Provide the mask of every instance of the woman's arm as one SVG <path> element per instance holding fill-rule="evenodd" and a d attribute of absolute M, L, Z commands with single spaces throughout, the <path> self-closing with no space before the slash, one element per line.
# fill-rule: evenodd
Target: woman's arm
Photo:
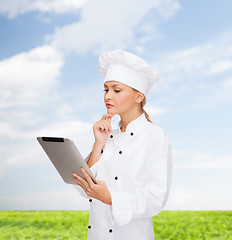
<path fill-rule="evenodd" d="M 111 132 L 111 118 L 114 116 L 111 114 L 104 114 L 101 120 L 96 122 L 93 126 L 93 130 L 95 138 L 95 141 L 92 153 L 88 161 L 88 166 L 91 167 L 98 161 L 101 155 L 101 152 L 104 147 L 107 140 L 110 132 Z"/>
<path fill-rule="evenodd" d="M 111 114 L 104 114 L 101 120 L 96 122 L 93 126 L 93 130 L 95 138 L 95 142 L 92 150 L 88 156 L 85 159 L 94 176 L 98 175 L 97 174 L 98 166 L 98 162 L 100 158 L 103 149 L 108 138 L 109 134 L 111 131 L 111 118 L 115 115 Z M 103 202 L 110 204 L 111 200 L 111 198 L 108 190 L 104 182 L 98 181 L 98 183 L 96 184 L 92 183 L 98 187 L 93 190 L 97 190 L 98 191 L 94 193 L 94 196 L 89 193 L 89 195 L 86 190 L 87 188 L 86 184 L 87 184 L 86 180 L 82 179 L 78 175 L 74 173 L 73 178 L 77 183 L 78 184 L 74 186 L 82 196 L 87 198 L 92 197 L 98 199 Z M 88 183 L 92 186 L 93 186 L 91 182 Z M 88 176 L 90 178 L 88 174 L 86 173 Z M 80 178 L 79 180 L 77 179 Z"/>
<path fill-rule="evenodd" d="M 98 142 L 95 142 L 93 148 L 91 155 L 87 163 L 90 169 L 97 161 L 98 161 L 101 155 L 101 152 L 104 146 L 101 146 L 103 145 L 96 143 Z"/>

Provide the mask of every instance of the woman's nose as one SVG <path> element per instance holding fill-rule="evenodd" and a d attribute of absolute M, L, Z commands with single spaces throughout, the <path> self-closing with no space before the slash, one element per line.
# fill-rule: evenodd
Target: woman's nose
<path fill-rule="evenodd" d="M 105 95 L 106 99 L 111 99 L 112 95 L 111 91 L 107 91 L 109 92 L 106 92 L 106 97 Z"/>

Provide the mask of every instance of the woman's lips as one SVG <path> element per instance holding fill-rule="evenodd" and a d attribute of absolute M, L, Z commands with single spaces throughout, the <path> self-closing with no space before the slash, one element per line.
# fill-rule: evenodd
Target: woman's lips
<path fill-rule="evenodd" d="M 106 104 L 106 107 L 109 108 L 113 107 L 114 106 L 110 104 Z"/>

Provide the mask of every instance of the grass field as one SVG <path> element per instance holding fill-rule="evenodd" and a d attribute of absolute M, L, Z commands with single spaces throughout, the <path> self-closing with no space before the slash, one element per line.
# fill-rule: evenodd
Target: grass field
<path fill-rule="evenodd" d="M 87 231 L 89 212 L 87 211 L 0 211 L 0 240 L 7 240 L 17 239 L 21 240 L 28 239 L 38 240 L 65 239 L 86 240 L 87 236 Z M 232 240 L 232 211 L 163 211 L 153 218 L 156 240 L 219 240 Z"/>

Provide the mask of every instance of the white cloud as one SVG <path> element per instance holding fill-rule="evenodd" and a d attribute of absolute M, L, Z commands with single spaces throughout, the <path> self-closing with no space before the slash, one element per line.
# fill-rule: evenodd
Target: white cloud
<path fill-rule="evenodd" d="M 60 14 L 76 11 L 80 9 L 82 7 L 86 0 L 55 0 L 49 1 L 41 0 L 39 1 L 33 1 L 29 7 L 24 10 L 28 11 L 37 10 L 43 12 L 54 12 Z"/>
<path fill-rule="evenodd" d="M 49 12 L 53 12 L 57 14 L 63 14 L 69 12 L 77 12 L 82 6 L 85 2 L 87 0 L 48 0 L 50 1 L 42 0 L 10 0 L 4 1 L 6 0 L 0 0 L 0 14 L 5 15 L 9 18 L 14 18 L 21 14 L 24 14 L 28 12 L 35 11 L 41 12 L 44 13 Z"/>
<path fill-rule="evenodd" d="M 46 136 L 53 137 L 67 137 L 73 139 L 76 143 L 81 152 L 82 152 L 83 156 L 87 154 L 91 148 L 92 146 L 91 141 L 93 144 L 94 140 L 93 137 L 92 126 L 90 123 L 77 120 L 71 120 L 69 121 L 50 122 L 46 127 L 30 132 L 26 136 L 26 137 L 31 138 Z"/>
<path fill-rule="evenodd" d="M 33 49 L 28 52 L 18 54 L 8 59 L 0 61 L 0 137 L 1 146 L 0 150 L 1 156 L 0 161 L 1 165 L 0 176 L 4 175 L 9 169 L 36 163 L 37 162 L 43 161 L 45 155 L 36 140 L 36 136 L 60 136 L 72 138 L 77 145 L 84 158 L 88 154 L 92 146 L 93 139 L 92 124 L 78 120 L 77 114 L 80 108 L 85 108 L 89 103 L 91 106 L 94 97 L 90 98 L 84 93 L 77 95 L 77 91 L 71 93 L 78 96 L 78 101 L 70 104 L 70 100 L 65 102 L 60 98 L 58 93 L 59 89 L 58 80 L 64 61 L 63 56 L 58 50 L 51 46 L 47 45 Z M 90 86 L 91 91 L 96 93 L 96 88 Z"/>
<path fill-rule="evenodd" d="M 232 76 L 231 78 L 224 81 L 223 81 L 221 85 L 222 85 L 222 87 L 228 88 L 232 88 Z"/>
<path fill-rule="evenodd" d="M 165 54 L 159 58 L 161 59 L 153 64 L 160 71 L 160 76 L 163 80 L 161 84 L 169 84 L 173 82 L 185 81 L 186 82 L 193 78 L 196 83 L 199 78 L 202 82 L 202 76 L 205 78 L 209 76 L 223 73 L 232 71 L 232 33 L 228 33 L 224 34 L 210 43 L 207 43 L 203 45 L 190 48 Z"/>
<path fill-rule="evenodd" d="M 11 122 L 2 121 L 0 125 L 1 138 L 6 138 L 14 140 L 16 140 L 19 138 L 22 140 L 29 140 L 33 139 L 37 136 L 65 137 L 69 137 L 73 138 L 77 136 L 82 137 L 86 137 L 92 133 L 92 126 L 90 123 L 81 121 L 79 120 L 60 120 L 58 121 L 48 121 L 48 122 L 45 127 L 39 128 L 37 126 L 33 126 L 32 128 L 23 129 L 29 124 L 21 125 L 23 124 L 18 124 L 18 126 L 16 122 L 9 123 Z M 28 116 L 30 117 L 28 118 L 32 117 L 34 116 Z"/>
<path fill-rule="evenodd" d="M 92 50 L 98 53 L 107 50 L 118 48 L 123 48 L 132 47 L 137 44 L 135 41 L 135 37 L 136 31 L 142 31 L 147 33 L 143 37 L 151 37 L 151 39 L 155 37 L 153 33 L 157 33 L 157 26 L 159 22 L 172 16 L 181 7 L 177 0 L 143 0 L 135 1 L 131 0 L 127 1 L 120 0 L 116 1 L 100 0 L 98 1 L 88 1 L 83 6 L 81 13 L 80 21 L 57 29 L 54 35 L 50 37 L 52 44 L 58 48 L 66 51 L 75 50 L 78 54 L 82 54 Z M 138 46 L 133 47 L 141 51 L 142 45 Z M 146 17 L 149 15 L 148 20 Z"/>
<path fill-rule="evenodd" d="M 232 32 L 229 32 L 222 34 L 217 38 L 205 44 L 177 51 L 170 52 L 157 57 L 158 61 L 151 64 L 160 72 L 160 80 L 157 84 L 157 87 L 151 90 L 156 94 L 163 91 L 170 92 L 174 99 L 181 96 L 185 98 L 188 103 L 188 111 L 212 108 L 224 102 L 230 102 L 232 99 L 231 91 L 232 91 L 231 83 L 232 75 Z"/>
<path fill-rule="evenodd" d="M 71 185 L 65 185 L 65 188 L 60 188 L 58 192 L 51 189 L 49 192 L 42 191 L 44 192 L 36 191 L 38 192 L 24 192 L 17 194 L 11 195 L 1 194 L 0 198 L 0 202 L 1 210 L 89 210 L 89 202 L 84 198 L 79 195 L 75 188 Z"/>
<path fill-rule="evenodd" d="M 213 156 L 210 154 L 201 154 L 193 156 L 192 160 L 195 161 L 204 161 L 211 160 Z"/>
<path fill-rule="evenodd" d="M 40 136 L 63 137 L 67 137 L 72 139 L 78 148 L 83 157 L 86 157 L 91 150 L 94 142 L 94 138 L 92 130 L 92 125 L 88 123 L 76 120 L 71 121 L 49 122 L 46 127 L 29 130 L 20 126 L 14 125 L 14 123 L 10 124 L 5 123 L 1 123 L 0 128 L 1 134 L 1 138 L 14 140 L 12 141 L 8 141 L 7 145 L 3 144 L 0 148 L 1 157 L 0 160 L 1 169 L 0 170 L 0 176 L 5 174 L 8 169 L 14 167 L 31 165 L 44 160 L 46 156 L 36 139 L 36 137 Z M 17 141 L 20 139 L 20 142 Z"/>
<path fill-rule="evenodd" d="M 231 210 L 231 205 L 232 197 L 230 189 L 232 162 L 232 155 L 218 157 L 208 153 L 197 153 L 197 151 L 192 149 L 182 149 L 174 150 L 173 153 L 173 172 L 171 192 L 165 209 L 174 210 Z"/>
<path fill-rule="evenodd" d="M 0 162 L 1 166 L 0 173 L 0 177 L 4 176 L 9 169 L 25 166 L 43 161 L 46 157 L 36 140 L 36 136 L 60 136 L 72 138 L 78 147 L 84 158 L 88 154 L 92 146 L 93 138 L 92 127 L 90 123 L 78 120 L 73 114 L 73 106 L 60 100 L 57 93 L 58 87 L 58 78 L 62 67 L 64 63 L 63 55 L 52 46 L 44 46 L 33 49 L 26 53 L 22 53 L 0 62 L 0 133 L 0 140 L 1 144 L 0 151 L 1 155 Z M 83 95 L 78 95 L 78 104 L 82 106 L 81 101 L 88 101 Z M 49 115 L 46 114 L 49 110 Z"/>
<path fill-rule="evenodd" d="M 1 137 L 4 137 L 13 138 L 17 135 L 18 137 L 19 133 L 18 135 L 17 131 L 14 126 L 13 126 L 8 122 L 2 122 L 1 120 L 0 125 L 0 129 Z"/>
<path fill-rule="evenodd" d="M 35 48 L 28 52 L 18 54 L 8 59 L 4 60 L 0 62 L 0 108 L 4 108 L 8 107 L 22 104 L 27 105 L 31 105 L 36 104 L 38 100 L 42 100 L 45 95 L 50 92 L 57 82 L 57 78 L 60 74 L 60 70 L 64 63 L 63 60 L 63 56 L 54 48 L 50 46 L 46 45 L 44 46 Z"/>
<path fill-rule="evenodd" d="M 57 135 L 62 136 L 68 135 L 68 136 L 72 137 L 78 135 L 82 135 L 86 134 L 86 132 L 90 130 L 92 126 L 88 123 L 76 120 L 71 120 L 73 121 L 66 121 L 54 122 L 50 122 L 48 126 L 44 128 L 36 130 L 33 134 L 34 135 L 42 135 L 46 134 L 50 136 L 56 137 Z M 31 135 L 31 134 L 32 133 L 28 134 Z"/>
<path fill-rule="evenodd" d="M 196 97 L 194 100 L 193 108 L 197 109 L 206 109 L 211 108 L 223 103 L 230 103 L 232 100 L 232 93 L 231 95 L 232 89 L 232 77 L 231 73 L 232 67 L 230 71 L 228 70 L 230 77 L 226 78 L 222 77 L 224 76 L 219 76 L 217 82 L 213 82 L 212 84 L 208 82 L 204 84 L 199 84 L 199 88 L 205 90 L 205 94 L 204 94 L 200 96 L 196 95 Z"/>
<path fill-rule="evenodd" d="M 49 123 L 49 125 L 43 128 L 35 130 L 35 131 L 28 133 L 27 137 L 36 139 L 34 138 L 40 136 L 62 137 L 66 137 L 72 139 L 78 148 L 84 158 L 91 150 L 94 142 L 94 137 L 93 133 L 92 126 L 90 123 L 77 120 L 72 120 L 70 121 L 65 121 L 53 122 Z"/>
<path fill-rule="evenodd" d="M 208 71 L 206 73 L 210 75 L 213 74 L 223 73 L 224 72 L 232 69 L 232 60 L 227 59 L 225 60 L 221 60 L 213 62 L 209 67 Z"/>
<path fill-rule="evenodd" d="M 203 189 L 201 185 L 201 189 L 197 190 L 187 188 L 183 188 L 177 187 L 176 189 L 172 189 L 170 193 L 170 196 L 168 200 L 167 205 L 164 209 L 175 210 L 231 210 L 231 205 L 232 197 L 230 191 L 227 190 L 229 189 L 222 189 L 218 188 L 214 186 L 213 188 L 209 187 Z"/>
<path fill-rule="evenodd" d="M 210 154 L 199 154 L 201 155 L 196 155 L 189 159 L 187 159 L 184 161 L 179 162 L 174 164 L 175 169 L 200 169 L 204 170 L 219 169 L 232 169 L 232 156 L 215 157 Z"/>
<path fill-rule="evenodd" d="M 196 153 L 196 150 L 188 149 L 173 149 L 173 155 L 178 156 L 187 155 L 191 155 Z"/>
<path fill-rule="evenodd" d="M 41 154 L 40 153 L 39 148 L 36 143 L 36 140 L 32 141 L 24 141 L 19 135 L 18 139 L 18 142 L 13 143 L 7 142 L 7 144 L 2 144 L 0 148 L 1 157 L 0 160 L 1 167 L 0 170 L 0 177 L 3 177 L 8 169 L 17 168 L 15 167 L 31 165 L 44 160 L 41 158 Z"/>
<path fill-rule="evenodd" d="M 145 111 L 147 112 L 149 116 L 155 116 L 162 115 L 168 112 L 168 110 L 164 108 L 156 106 L 149 104 L 148 105 L 144 107 Z"/>
<path fill-rule="evenodd" d="M 232 99 L 232 75 L 231 77 L 221 82 L 220 86 L 219 87 L 215 93 L 214 96 L 215 101 L 219 102 L 224 101 L 231 101 Z"/>

